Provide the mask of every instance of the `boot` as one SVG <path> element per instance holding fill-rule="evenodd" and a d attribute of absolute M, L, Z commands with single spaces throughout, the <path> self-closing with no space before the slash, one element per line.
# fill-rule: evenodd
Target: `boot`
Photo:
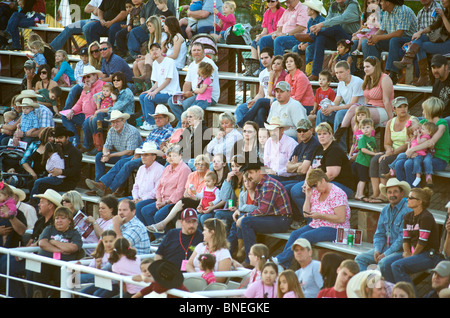
<path fill-rule="evenodd" d="M 238 262 L 242 262 L 245 258 L 245 249 L 243 239 L 238 239 L 238 250 L 236 255 L 236 259 Z"/>
<path fill-rule="evenodd" d="M 334 132 L 334 137 L 337 142 L 339 142 L 342 137 L 347 130 L 347 127 L 341 127 L 341 125 L 339 125 L 339 126 L 335 133 Z"/>
<path fill-rule="evenodd" d="M 428 71 L 428 63 L 427 58 L 424 58 L 418 61 L 419 69 L 419 74 L 420 74 L 419 78 L 415 81 L 413 81 L 412 85 L 417 86 L 424 86 L 428 85 L 429 80 Z"/>
<path fill-rule="evenodd" d="M 407 65 L 412 64 L 420 48 L 420 46 L 418 44 L 414 43 L 412 43 L 405 54 L 402 60 L 400 61 L 394 61 L 393 64 L 396 68 L 401 69 L 405 68 Z"/>
<path fill-rule="evenodd" d="M 255 59 L 248 59 L 248 65 L 246 66 L 246 70 L 243 76 L 254 76 L 254 74 L 259 68 L 260 64 L 259 60 Z M 245 63 L 244 64 L 245 66 Z"/>
<path fill-rule="evenodd" d="M 313 42 L 313 41 L 309 34 L 305 33 L 298 33 L 294 34 L 294 36 L 295 37 L 297 41 L 302 42 Z"/>
<path fill-rule="evenodd" d="M 150 64 L 144 64 L 144 70 L 143 74 L 139 77 L 133 77 L 133 81 L 136 83 L 143 83 L 148 81 L 149 79 L 150 81 L 151 73 L 152 69 Z"/>
<path fill-rule="evenodd" d="M 245 58 L 243 63 L 244 65 L 245 73 L 244 71 L 243 76 L 249 76 L 246 74 L 250 72 L 250 64 L 252 59 Z"/>

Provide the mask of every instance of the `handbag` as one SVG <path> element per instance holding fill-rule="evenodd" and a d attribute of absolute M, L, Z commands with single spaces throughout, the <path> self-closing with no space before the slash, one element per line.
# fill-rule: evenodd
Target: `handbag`
<path fill-rule="evenodd" d="M 432 31 L 428 34 L 429 40 L 434 43 L 441 43 L 447 41 L 449 38 L 448 34 L 445 34 L 441 31 L 443 31 L 443 26 L 442 26 Z"/>

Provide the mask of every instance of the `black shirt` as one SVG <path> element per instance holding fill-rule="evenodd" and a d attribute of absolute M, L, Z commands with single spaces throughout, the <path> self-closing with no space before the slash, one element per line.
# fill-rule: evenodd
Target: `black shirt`
<path fill-rule="evenodd" d="M 78 149 L 74 147 L 72 143 L 69 142 L 65 145 L 63 145 L 63 149 L 65 168 L 62 173 L 66 178 L 65 182 L 73 182 L 76 184 L 79 180 L 81 176 L 81 172 L 82 154 Z"/>
<path fill-rule="evenodd" d="M 121 11 L 126 11 L 125 4 L 126 0 L 105 0 L 100 4 L 99 8 L 103 13 L 103 17 L 105 21 L 110 21 L 114 19 Z"/>
<path fill-rule="evenodd" d="M 441 114 L 441 118 L 444 118 L 450 116 L 450 75 L 449 73 L 446 80 L 442 82 L 438 79 L 434 83 L 432 92 L 432 96 L 437 97 L 443 101 L 444 103 L 444 111 L 442 115 Z"/>
<path fill-rule="evenodd" d="M 12 248 L 19 247 L 19 242 L 21 242 L 22 236 L 20 235 L 13 229 L 13 230 L 9 235 L 8 239 L 6 240 L 10 242 L 5 242 L 3 241 L 3 237 L 0 236 L 0 246 L 3 247 L 8 248 Z M 27 227 L 27 223 L 26 218 L 23 212 L 17 209 L 17 213 L 16 218 L 20 221 Z M 9 225 L 2 222 L 1 225 L 5 225 L 5 227 L 12 227 L 12 226 L 8 220 Z M 2 221 L 5 219 L 1 219 Z"/>
<path fill-rule="evenodd" d="M 39 217 L 34 226 L 32 236 L 29 238 L 32 239 L 32 243 L 36 243 L 38 241 L 41 234 L 46 227 L 53 224 L 54 219 L 51 216 L 48 222 L 45 221 L 45 217 L 41 216 L 42 217 Z"/>

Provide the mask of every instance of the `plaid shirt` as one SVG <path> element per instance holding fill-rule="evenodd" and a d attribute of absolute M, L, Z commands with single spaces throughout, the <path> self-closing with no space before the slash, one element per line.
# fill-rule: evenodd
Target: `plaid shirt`
<path fill-rule="evenodd" d="M 437 2 L 433 0 L 428 8 L 429 9 L 423 8 L 419 11 L 417 15 L 418 23 L 418 30 L 422 30 L 426 28 L 432 24 L 437 20 L 437 17 L 433 18 L 432 15 L 435 9 L 438 8 L 443 8 Z"/>
<path fill-rule="evenodd" d="M 150 247 L 151 247 L 149 238 L 148 233 L 144 224 L 135 216 L 129 221 L 121 226 L 121 230 L 123 237 L 127 239 L 130 243 L 132 247 L 136 249 L 138 255 L 146 254 L 150 254 Z"/>
<path fill-rule="evenodd" d="M 33 167 L 34 163 L 31 156 L 41 144 L 41 141 L 37 140 L 37 141 L 31 143 L 27 148 L 21 160 L 20 161 L 20 165 L 24 165 L 22 164 L 27 163 L 32 167 Z"/>
<path fill-rule="evenodd" d="M 407 36 L 411 37 L 414 33 L 418 31 L 418 23 L 417 18 L 411 8 L 410 8 L 405 5 L 400 6 L 395 6 L 392 12 L 385 12 L 382 21 L 381 28 L 379 28 L 389 34 L 398 30 L 403 30 L 404 32 L 403 36 Z"/>
<path fill-rule="evenodd" d="M 37 114 L 36 115 L 35 111 L 31 111 L 31 112 L 27 114 L 23 114 L 21 117 L 20 127 L 21 131 L 25 133 L 26 132 L 34 128 L 38 129 L 40 128 L 39 121 Z"/>
<path fill-rule="evenodd" d="M 109 129 L 104 147 L 105 148 L 110 150 L 114 150 L 118 152 L 129 150 L 134 150 L 139 147 L 142 142 L 142 138 L 138 129 L 134 127 L 127 123 L 125 123 L 123 129 L 119 134 L 114 128 Z"/>
<path fill-rule="evenodd" d="M 289 216 L 292 214 L 289 197 L 285 189 L 280 182 L 273 178 L 268 176 L 269 175 L 264 175 L 262 179 L 256 187 L 254 203 L 257 207 L 250 215 L 255 216 L 267 216 L 271 215 L 284 216 Z"/>
<path fill-rule="evenodd" d="M 39 128 L 53 127 L 55 126 L 53 118 L 53 114 L 48 107 L 42 105 L 41 104 L 39 108 L 34 110 L 39 120 L 40 127 Z"/>
<path fill-rule="evenodd" d="M 170 138 L 174 132 L 175 130 L 169 123 L 164 126 L 160 128 L 158 128 L 152 131 L 147 137 L 144 142 L 141 146 L 142 147 L 145 142 L 153 141 L 154 142 L 158 145 L 158 149 L 160 149 L 159 147 L 162 142 Z"/>

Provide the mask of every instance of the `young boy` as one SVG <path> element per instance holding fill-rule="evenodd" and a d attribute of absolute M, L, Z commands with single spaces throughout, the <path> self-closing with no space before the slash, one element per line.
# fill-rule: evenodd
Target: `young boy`
<path fill-rule="evenodd" d="M 76 65 L 74 69 L 74 75 L 76 79 L 78 86 L 79 84 L 82 88 L 84 86 L 82 78 L 83 70 L 84 72 L 84 67 L 89 65 L 89 61 L 88 48 L 84 47 L 80 50 L 79 56 L 80 54 L 80 60 Z"/>
<path fill-rule="evenodd" d="M 330 72 L 326 70 L 320 72 L 318 81 L 319 87 L 315 93 L 314 103 L 314 107 L 308 116 L 308 118 L 313 124 L 314 127 L 315 125 L 316 114 L 321 108 L 320 102 L 326 98 L 333 102 L 336 96 L 336 92 L 330 87 L 331 79 L 332 81 L 332 76 Z"/>
<path fill-rule="evenodd" d="M 376 152 L 377 146 L 376 139 L 372 136 L 372 132 L 374 128 L 374 121 L 370 118 L 364 118 L 359 125 L 359 127 L 363 134 L 358 142 L 358 147 L 359 151 L 355 161 L 352 165 L 353 174 L 358 177 L 359 181 L 357 185 L 357 189 L 354 197 L 357 200 L 363 200 L 364 196 L 364 190 L 366 183 L 370 180 L 369 173 L 369 167 L 371 159 L 374 155 L 382 154 L 382 152 Z"/>
<path fill-rule="evenodd" d="M 127 29 L 129 33 L 133 27 L 134 28 L 137 27 L 141 25 L 140 20 L 140 16 L 142 9 L 144 6 L 143 0 L 131 0 L 132 4 L 132 5 L 131 9 L 127 9 L 128 17 L 128 23 Z M 127 2 L 126 5 L 128 4 Z"/>
<path fill-rule="evenodd" d="M 167 0 L 154 0 L 154 2 L 158 10 L 161 11 L 160 17 L 161 16 L 167 17 L 171 16 L 174 16 L 175 14 L 170 11 L 167 4 Z"/>
<path fill-rule="evenodd" d="M 42 42 L 38 41 L 34 41 L 34 42 L 28 44 L 28 46 L 33 55 L 31 55 L 27 54 L 27 57 L 33 60 L 36 64 L 36 75 L 40 65 L 48 64 L 47 63 L 47 61 L 44 55 L 44 45 Z"/>
<path fill-rule="evenodd" d="M 339 266 L 337 270 L 337 275 L 335 283 L 333 287 L 323 289 L 318 293 L 317 298 L 347 298 L 347 292 L 346 294 L 347 285 L 350 279 L 355 275 L 359 273 L 359 266 L 355 261 L 350 259 L 345 259 Z"/>
<path fill-rule="evenodd" d="M 32 137 L 31 134 L 36 131 L 39 130 L 40 126 L 39 120 L 37 115 L 34 110 L 35 108 L 39 108 L 39 104 L 34 102 L 31 98 L 24 98 L 21 102 L 16 105 L 21 107 L 23 113 L 20 119 L 20 124 L 18 125 L 23 133 L 22 141 L 29 142 L 33 141 L 37 138 Z"/>
<path fill-rule="evenodd" d="M 55 86 L 49 90 L 45 89 L 41 89 L 37 92 L 43 96 L 38 98 L 37 99 L 40 104 L 45 106 L 49 108 L 55 116 L 55 117 L 59 117 L 60 116 L 59 111 L 62 104 L 62 100 L 61 99 L 62 95 L 62 91 L 60 87 L 59 86 Z"/>
<path fill-rule="evenodd" d="M 187 26 L 186 27 L 185 31 L 188 39 L 191 39 L 196 31 L 197 31 L 197 19 L 195 19 L 191 17 L 185 17 L 181 19 L 180 20 L 180 27 L 185 26 Z M 184 5 L 180 7 L 183 11 L 187 11 L 188 9 L 191 11 L 197 11 L 202 10 L 203 3 L 202 1 L 198 1 L 192 0 L 190 5 Z"/>

